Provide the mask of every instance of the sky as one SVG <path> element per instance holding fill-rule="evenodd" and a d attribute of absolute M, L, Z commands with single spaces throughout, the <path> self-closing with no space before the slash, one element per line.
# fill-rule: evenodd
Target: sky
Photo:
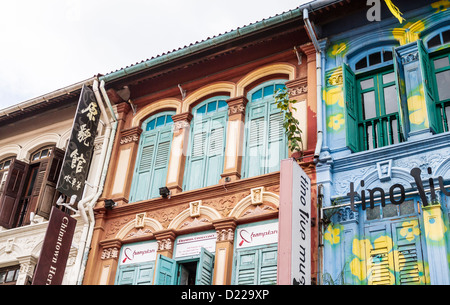
<path fill-rule="evenodd" d="M 105 74 L 167 52 L 249 24 L 296 8 L 309 0 L 149 0 L 18 0 L 10 1 L 2 0 L 0 4 L 0 110 L 87 79 L 98 74 Z"/>

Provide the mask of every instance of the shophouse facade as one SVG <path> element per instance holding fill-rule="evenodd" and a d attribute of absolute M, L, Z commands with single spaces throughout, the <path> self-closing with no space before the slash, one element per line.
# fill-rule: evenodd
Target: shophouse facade
<path fill-rule="evenodd" d="M 98 108 L 96 110 L 102 113 L 102 118 L 97 130 L 89 130 L 91 139 L 84 137 L 83 141 L 87 143 L 95 138 L 91 156 L 90 171 L 86 178 L 88 185 L 84 189 L 83 196 L 78 196 L 73 204 L 63 205 L 71 200 L 64 197 L 56 204 L 61 194 L 57 189 L 58 180 L 64 161 L 66 151 L 71 138 L 77 106 L 83 86 L 93 87 L 96 82 L 95 77 L 10 107 L 0 111 L 0 285 L 31 285 L 36 270 L 53 207 L 56 207 L 77 221 L 66 265 L 58 264 L 58 270 L 65 270 L 61 284 L 81 284 L 85 253 L 89 248 L 89 228 L 93 228 L 89 219 L 89 209 L 89 205 L 99 189 L 104 159 L 103 147 L 106 149 L 110 127 L 106 124 L 105 113 Z"/>
<path fill-rule="evenodd" d="M 368 4 L 364 1 L 336 1 L 335 18 L 326 20 L 317 15 L 309 15 L 319 30 L 323 71 L 323 143 L 317 167 L 317 184 L 323 197 L 321 213 L 321 263 L 321 283 L 369 284 L 449 284 L 450 278 L 448 255 L 449 247 L 449 196 L 450 167 L 449 98 L 450 6 L 448 1 L 380 1 Z"/>
<path fill-rule="evenodd" d="M 300 8 L 190 45 L 110 73 L 99 78 L 105 87 L 118 119 L 118 126 L 104 191 L 95 209 L 96 223 L 83 284 L 133 284 L 277 284 L 278 234 L 278 217 L 280 178 L 280 160 L 291 157 L 282 123 L 282 114 L 274 103 L 274 92 L 285 87 L 296 101 L 294 114 L 299 121 L 302 132 L 304 158 L 298 160 L 315 185 L 314 165 L 312 159 L 317 137 L 316 118 L 316 51 L 307 34 Z M 317 268 L 313 268 L 313 279 L 317 276 Z M 317 249 L 317 238 L 312 241 Z M 317 265 L 316 255 L 312 264 Z M 313 190 L 313 203 L 316 197 Z"/>

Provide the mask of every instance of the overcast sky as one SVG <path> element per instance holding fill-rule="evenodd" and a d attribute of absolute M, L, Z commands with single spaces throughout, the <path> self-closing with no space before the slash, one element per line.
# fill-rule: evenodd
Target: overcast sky
<path fill-rule="evenodd" d="M 150 0 L 88 0 L 19 0 L 9 1 L 1 0 L 0 5 L 0 110 L 89 78 L 99 73 L 105 74 L 155 56 L 249 24 L 295 8 L 311 0 Z"/>

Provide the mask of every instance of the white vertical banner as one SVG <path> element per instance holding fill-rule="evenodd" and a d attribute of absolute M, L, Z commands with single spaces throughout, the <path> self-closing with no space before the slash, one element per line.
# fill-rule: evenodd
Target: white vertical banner
<path fill-rule="evenodd" d="M 298 164 L 293 165 L 293 178 L 292 201 L 292 253 L 291 262 L 292 266 L 291 275 L 293 284 L 307 285 L 311 285 L 311 180 Z"/>
<path fill-rule="evenodd" d="M 280 190 L 279 223 L 278 258 L 278 269 L 277 280 L 279 285 L 311 285 L 311 180 L 294 159 L 286 159 L 281 161 L 280 176 Z"/>

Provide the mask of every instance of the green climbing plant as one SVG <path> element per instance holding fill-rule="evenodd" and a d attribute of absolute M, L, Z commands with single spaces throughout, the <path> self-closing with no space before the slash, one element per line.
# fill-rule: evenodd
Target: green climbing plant
<path fill-rule="evenodd" d="M 288 139 L 288 143 L 289 149 L 293 152 L 303 152 L 303 144 L 301 134 L 302 132 L 299 126 L 299 122 L 293 115 L 291 106 L 299 101 L 289 99 L 290 98 L 288 90 L 285 88 L 283 89 L 279 89 L 275 94 L 275 101 L 278 109 L 284 114 L 283 121 L 283 127 L 286 133 Z"/>

